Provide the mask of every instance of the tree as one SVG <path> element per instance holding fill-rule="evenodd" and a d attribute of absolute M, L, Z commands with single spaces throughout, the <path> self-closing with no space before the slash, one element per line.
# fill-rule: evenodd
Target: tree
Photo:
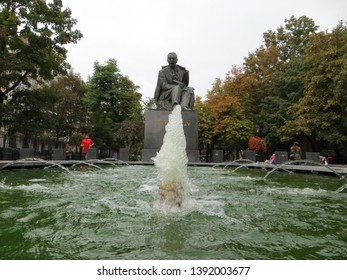
<path fill-rule="evenodd" d="M 212 120 L 208 106 L 207 102 L 203 102 L 201 98 L 202 97 L 197 96 L 195 101 L 194 110 L 199 114 L 198 131 L 200 145 L 210 145 L 212 144 L 213 134 L 213 125 Z"/>
<path fill-rule="evenodd" d="M 57 145 L 60 137 L 68 137 L 72 135 L 72 133 L 76 131 L 77 125 L 81 127 L 88 127 L 89 117 L 88 112 L 86 107 L 82 100 L 86 92 L 86 85 L 80 77 L 71 72 L 66 76 L 60 76 L 48 85 L 44 86 L 45 90 L 57 95 L 58 99 L 54 106 L 54 116 L 55 114 L 54 125 L 51 130 L 55 135 Z"/>
<path fill-rule="evenodd" d="M 113 122 L 120 122 L 128 118 L 138 118 L 141 114 L 140 94 L 136 91 L 140 88 L 135 85 L 128 77 L 121 74 L 117 65 L 117 61 L 113 59 L 109 59 L 104 66 L 97 62 L 94 63 L 94 74 L 87 83 L 88 89 L 85 100 L 91 111 L 100 113 L 102 115 L 107 115 Z"/>
<path fill-rule="evenodd" d="M 323 148 L 334 148 L 342 161 L 346 161 L 347 139 L 347 101 L 346 97 L 347 83 L 347 25 L 340 23 L 331 33 L 327 32 L 316 33 L 318 28 L 312 20 L 304 16 L 297 19 L 293 17 L 285 21 L 285 25 L 280 27 L 275 31 L 264 32 L 264 43 L 246 58 L 242 68 L 233 67 L 224 80 L 217 79 L 203 104 L 199 104 L 200 110 L 206 108 L 207 113 L 200 118 L 203 124 L 207 124 L 205 130 L 211 129 L 213 133 L 209 137 L 210 141 L 224 147 L 237 144 L 242 145 L 242 140 L 247 135 L 252 136 L 255 122 L 262 128 L 260 133 L 272 151 L 288 145 L 288 141 L 294 138 L 304 139 L 306 148 L 317 151 Z"/>
<path fill-rule="evenodd" d="M 301 60 L 295 60 L 287 63 L 280 71 L 276 71 L 273 76 L 273 80 L 272 84 L 273 88 L 273 94 L 264 98 L 259 105 L 260 111 L 257 117 L 258 122 L 262 125 L 262 135 L 264 135 L 268 143 L 270 143 L 274 150 L 281 147 L 282 128 L 287 120 L 292 119 L 292 115 L 288 109 L 294 104 L 304 95 L 305 81 L 305 77 L 307 69 L 306 64 Z"/>
<path fill-rule="evenodd" d="M 142 120 L 140 98 L 141 100 L 141 95 L 136 91 L 140 88 L 134 84 L 128 77 L 121 74 L 117 65 L 117 61 L 113 59 L 109 59 L 104 66 L 97 62 L 94 63 L 94 73 L 87 83 L 87 93 L 85 99 L 84 99 L 91 113 L 91 123 L 93 127 L 93 135 L 96 145 L 105 149 L 115 147 L 115 136 L 119 127 L 119 124 L 126 120 L 137 121 Z"/>
<path fill-rule="evenodd" d="M 233 147 L 240 148 L 245 141 L 251 136 L 252 130 L 252 121 L 246 111 L 247 106 L 243 106 L 243 102 L 242 94 L 244 91 L 244 77 L 238 68 L 234 68 L 227 76 L 224 82 L 222 84 L 221 80 L 216 80 L 212 90 L 208 93 L 207 100 L 208 106 L 212 122 L 214 143 L 224 147 Z"/>
<path fill-rule="evenodd" d="M 142 107 L 143 111 L 154 109 L 157 107 L 155 102 L 154 98 L 146 97 L 147 98 L 140 103 L 142 103 Z"/>
<path fill-rule="evenodd" d="M 278 59 L 282 62 L 288 62 L 291 60 L 299 58 L 303 56 L 311 35 L 317 32 L 318 27 L 315 23 L 313 19 L 303 16 L 296 18 L 293 15 L 291 18 L 285 20 L 285 25 L 277 28 L 277 32 L 269 31 L 264 33 L 263 36 L 266 48 L 270 48 L 272 46 L 276 46 L 278 49 L 280 54 Z"/>
<path fill-rule="evenodd" d="M 10 99 L 6 104 L 2 104 L 5 110 L 4 122 L 9 129 L 10 135 L 20 131 L 24 136 L 24 146 L 27 146 L 30 140 L 34 140 L 39 135 L 45 135 L 49 137 L 55 137 L 56 147 L 61 137 L 70 137 L 76 130 L 76 124 L 89 119 L 86 115 L 86 108 L 82 102 L 82 98 L 85 93 L 85 86 L 80 77 L 71 73 L 67 76 L 61 76 L 52 82 L 37 89 L 26 89 L 14 91 Z"/>
<path fill-rule="evenodd" d="M 46 1 L 38 0 L 31 1 L 27 0 L 2 0 L 0 4 L 0 103 L 3 103 L 9 93 L 21 85 L 25 85 L 29 86 L 36 81 L 46 80 L 50 80 L 59 74 L 65 74 L 70 65 L 65 62 L 67 51 L 63 46 L 70 43 L 76 43 L 82 36 L 81 32 L 72 28 L 77 21 L 71 17 L 71 9 L 63 9 L 63 5 L 61 0 L 54 0 L 47 4 Z"/>
<path fill-rule="evenodd" d="M 24 136 L 24 148 L 28 147 L 30 139 L 35 139 L 39 136 L 44 134 L 47 131 L 51 131 L 51 128 L 54 127 L 55 120 L 54 107 L 55 103 L 58 101 L 59 97 L 56 92 L 47 91 L 46 89 L 30 90 L 26 89 L 19 91 L 15 91 L 7 105 L 6 108 L 7 113 L 4 122 L 8 129 L 8 134 L 12 135 L 18 132 L 22 133 Z"/>
<path fill-rule="evenodd" d="M 126 120 L 120 123 L 119 122 L 114 139 L 116 143 L 117 143 L 122 147 L 130 147 L 131 149 L 131 154 L 141 154 L 141 151 L 143 147 L 144 141 L 144 124 L 142 120 Z"/>
<path fill-rule="evenodd" d="M 297 102 L 304 94 L 304 83 L 307 66 L 304 60 L 305 56 L 305 50 L 310 38 L 316 31 L 318 27 L 313 20 L 303 16 L 297 19 L 293 16 L 289 19 L 285 20 L 285 25 L 278 27 L 276 32 L 272 31 L 268 31 L 263 34 L 264 44 L 259 48 L 245 60 L 245 71 L 246 75 L 253 76 L 248 92 L 251 106 L 250 110 L 254 121 L 258 123 L 262 128 L 262 134 L 271 145 L 276 149 L 280 144 L 282 133 L 282 128 L 287 120 L 291 119 L 292 116 L 288 108 Z"/>
<path fill-rule="evenodd" d="M 289 110 L 294 117 L 287 121 L 282 130 L 283 136 L 282 140 L 288 139 L 294 135 L 303 134 L 317 141 L 321 141 L 332 144 L 339 144 L 347 141 L 347 99 L 346 95 L 347 85 L 347 27 L 341 23 L 330 33 L 326 32 L 321 32 L 312 37 L 306 49 L 305 61 L 309 67 L 305 77 L 305 93 L 299 101 L 291 106 Z"/>

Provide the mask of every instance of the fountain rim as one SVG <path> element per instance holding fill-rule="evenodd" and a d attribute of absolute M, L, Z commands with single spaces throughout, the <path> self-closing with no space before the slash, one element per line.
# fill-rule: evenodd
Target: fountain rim
<path fill-rule="evenodd" d="M 310 174 L 327 175 L 335 175 L 341 179 L 347 179 L 347 165 L 336 165 L 332 164 L 328 165 L 322 164 L 318 162 L 310 160 L 289 160 L 279 164 L 275 164 L 263 162 L 256 162 L 251 160 L 243 159 L 233 161 L 224 163 L 215 164 L 213 167 L 214 168 L 223 166 L 223 169 L 230 167 L 237 167 L 232 171 L 233 173 L 242 168 L 256 168 L 265 170 L 267 172 L 263 179 L 265 180 L 269 175 L 275 171 L 280 170 L 290 173 L 292 173 L 296 171 Z"/>
<path fill-rule="evenodd" d="M 54 167 L 59 167 L 64 170 L 70 172 L 66 167 L 75 167 L 79 165 L 85 165 L 99 169 L 101 169 L 98 165 L 111 165 L 115 167 L 122 165 L 129 165 L 128 163 L 123 161 L 111 158 L 100 159 L 80 160 L 46 160 L 39 158 L 25 158 L 21 159 L 8 161 L 0 161 L 0 172 L 3 171 L 13 169 L 24 169 L 39 168 L 46 169 Z"/>
<path fill-rule="evenodd" d="M 223 167 L 223 169 L 230 168 L 234 168 L 233 173 L 242 168 L 252 168 L 261 169 L 267 172 L 264 178 L 265 179 L 273 172 L 278 170 L 281 171 L 285 171 L 291 173 L 296 171 L 297 172 L 322 175 L 331 175 L 346 179 L 347 181 L 347 165 L 342 165 L 332 164 L 326 165 L 313 161 L 305 160 L 289 161 L 279 164 L 273 164 L 262 162 L 256 162 L 244 159 L 218 163 L 194 162 L 188 162 L 187 166 L 220 168 Z M 146 162 L 144 161 L 124 161 L 112 158 L 81 160 L 45 160 L 38 158 L 26 158 L 24 159 L 5 161 L 0 161 L 0 172 L 13 169 L 50 168 L 57 166 L 63 169 L 67 167 L 74 167 L 80 165 L 88 165 L 100 169 L 99 165 L 108 165 L 114 167 L 136 165 L 144 165 L 155 166 L 153 161 Z M 295 165 L 292 163 L 298 163 L 301 165 Z"/>

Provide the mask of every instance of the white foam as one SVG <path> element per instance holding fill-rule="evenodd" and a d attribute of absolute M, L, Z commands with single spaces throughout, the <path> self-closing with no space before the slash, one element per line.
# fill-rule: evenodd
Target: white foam
<path fill-rule="evenodd" d="M 190 189 L 196 189 L 190 181 L 187 172 L 187 168 L 188 158 L 186 152 L 186 141 L 183 126 L 183 122 L 181 114 L 181 105 L 176 105 L 169 117 L 169 121 L 165 128 L 166 132 L 164 136 L 162 147 L 155 157 L 152 159 L 158 171 L 158 177 L 160 189 L 165 193 L 168 189 L 164 186 L 169 186 L 170 190 L 175 190 L 170 193 L 175 193 L 175 199 L 172 199 L 173 195 L 169 200 L 164 194 L 162 197 L 162 206 L 167 207 L 168 209 L 177 207 L 181 208 L 186 204 L 185 200 L 189 200 L 190 197 L 189 192 Z"/>
<path fill-rule="evenodd" d="M 49 188 L 39 184 L 34 184 L 30 185 L 21 185 L 16 188 L 19 189 L 29 191 L 49 191 Z"/>
<path fill-rule="evenodd" d="M 141 185 L 139 189 L 139 192 L 157 192 L 159 190 L 159 186 L 149 185 L 143 184 L 145 185 Z"/>
<path fill-rule="evenodd" d="M 44 182 L 47 180 L 45 179 L 41 179 L 37 178 L 39 179 L 30 179 L 29 182 Z"/>

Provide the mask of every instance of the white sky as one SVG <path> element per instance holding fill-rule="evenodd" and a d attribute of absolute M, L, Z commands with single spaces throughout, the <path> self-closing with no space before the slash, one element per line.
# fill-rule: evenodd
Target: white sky
<path fill-rule="evenodd" d="M 83 38 L 76 44 L 68 45 L 68 60 L 76 74 L 79 73 L 84 80 L 93 75 L 95 61 L 105 64 L 108 59 L 112 58 L 117 60 L 121 74 L 129 77 L 136 85 L 141 86 L 139 92 L 145 97 L 153 97 L 157 79 L 158 72 L 162 66 L 167 64 L 167 54 L 172 51 L 176 52 L 178 56 L 178 64 L 187 68 L 190 72 L 190 86 L 194 87 L 196 95 L 205 97 L 217 77 L 223 79 L 233 65 L 241 66 L 245 58 L 262 44 L 263 33 L 269 30 L 275 30 L 293 15 L 297 18 L 301 16 L 306 16 L 313 19 L 320 30 L 330 30 L 337 26 L 340 20 L 347 21 L 347 0 L 341 0 L 219 0 L 78 0 L 63 0 L 64 6 L 72 9 L 72 17 L 78 21 L 75 27 L 82 32 Z"/>

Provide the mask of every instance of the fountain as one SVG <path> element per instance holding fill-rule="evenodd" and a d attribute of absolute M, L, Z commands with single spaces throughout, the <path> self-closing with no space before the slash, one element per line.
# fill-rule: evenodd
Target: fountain
<path fill-rule="evenodd" d="M 66 168 L 52 163 L 52 168 L 0 170 L 0 259 L 100 259 L 159 260 L 218 259 L 228 260 L 243 259 L 347 259 L 346 225 L 347 221 L 346 181 L 337 176 L 333 177 L 313 174 L 298 174 L 274 171 L 290 168 L 283 165 L 270 173 L 265 169 L 254 169 L 249 162 L 244 163 L 246 168 L 215 166 L 187 166 L 186 144 L 182 129 L 181 108 L 176 106 L 169 118 L 162 147 L 154 159 L 155 167 L 148 165 L 116 165 L 105 160 L 88 162 L 87 167 L 100 163 L 101 168 L 78 168 L 80 161 L 66 173 Z"/>
<path fill-rule="evenodd" d="M 311 174 L 291 174 L 283 172 L 274 172 L 264 181 L 266 171 L 259 169 L 240 169 L 235 173 L 230 169 L 188 166 L 186 171 L 192 184 L 198 186 L 199 190 L 190 194 L 193 203 L 183 196 L 181 207 L 166 203 L 167 195 L 162 206 L 160 192 L 161 185 L 157 180 L 158 172 L 152 165 L 124 165 L 117 167 L 104 164 L 102 169 L 91 168 L 86 171 L 74 168 L 67 172 L 60 168 L 8 170 L 0 172 L 0 195 L 1 259 L 224 259 L 345 259 L 347 255 L 346 226 L 347 218 L 347 200 L 346 182 L 336 177 Z"/>
<path fill-rule="evenodd" d="M 170 209 L 179 207 L 180 208 L 182 204 L 189 200 L 189 190 L 192 186 L 189 180 L 187 172 L 187 167 L 188 159 L 186 153 L 186 141 L 183 127 L 183 123 L 181 113 L 181 105 L 176 105 L 169 117 L 169 121 L 165 128 L 166 132 L 163 140 L 163 144 L 160 150 L 153 159 L 154 163 L 158 170 L 160 202 L 161 206 L 166 209 Z"/>

